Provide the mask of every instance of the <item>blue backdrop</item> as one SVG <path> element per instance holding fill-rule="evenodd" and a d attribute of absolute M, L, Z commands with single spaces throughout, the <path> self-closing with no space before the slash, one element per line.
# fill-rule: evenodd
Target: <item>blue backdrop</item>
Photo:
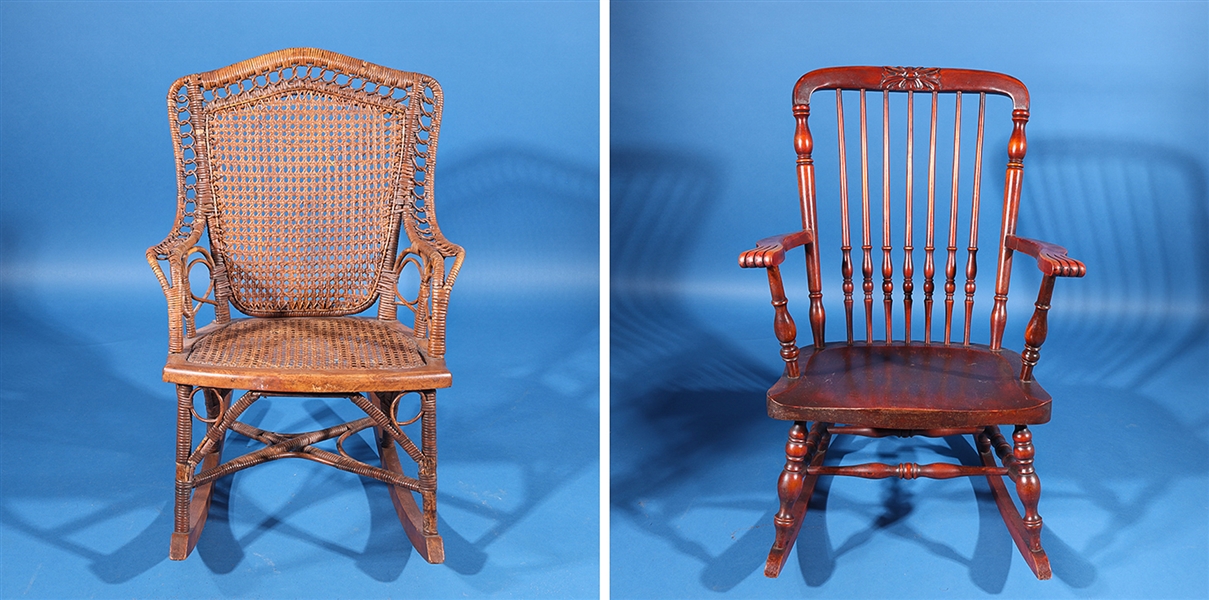
<path fill-rule="evenodd" d="M 1209 592 L 1209 335 L 1206 330 L 1209 131 L 1209 10 L 1204 2 L 1035 3 L 1031 2 L 620 2 L 611 7 L 612 265 L 612 588 L 614 597 L 1205 597 Z M 983 480 L 823 481 L 788 564 L 777 581 L 763 578 L 788 424 L 765 417 L 764 393 L 782 369 L 764 274 L 737 268 L 736 256 L 766 236 L 799 227 L 790 93 L 797 78 L 813 68 L 853 64 L 961 67 L 1007 72 L 1027 83 L 1033 97 L 1019 234 L 1063 244 L 1088 265 L 1087 278 L 1058 282 L 1037 378 L 1055 398 L 1052 423 L 1034 428 L 1046 545 L 1055 579 L 1037 582 L 1008 537 Z M 844 440 L 828 460 L 897 462 L 977 461 L 969 443 L 953 440 Z M 830 134 L 816 132 L 821 199 L 834 257 L 824 253 L 824 269 L 838 278 L 838 215 L 834 215 L 834 124 Z M 1006 344 L 1018 352 L 1039 279 L 1031 260 L 1017 260 Z M 806 330 L 806 293 L 800 254 L 783 270 L 801 332 Z M 1002 182 L 1006 120 L 990 121 L 986 169 Z M 830 340 L 843 336 L 842 304 L 835 286 L 826 291 Z"/>
<path fill-rule="evenodd" d="M 4 3 L 0 8 L 0 245 L 3 251 L 0 416 L 0 597 L 461 597 L 465 596 L 582 597 L 595 595 L 598 584 L 597 318 L 598 6 L 595 2 L 337 3 Z M 444 233 L 469 251 L 450 304 L 448 357 L 455 386 L 438 394 L 440 530 L 446 540 L 447 564 L 430 566 L 412 552 L 383 485 L 304 461 L 280 461 L 224 479 L 198 550 L 183 564 L 166 560 L 172 513 L 174 391 L 159 379 L 166 348 L 165 303 L 142 253 L 169 232 L 175 208 L 175 174 L 164 98 L 173 79 L 291 46 L 321 47 L 383 65 L 433 75 L 446 91 L 435 201 Z M 352 415 L 347 406 L 311 400 L 277 400 L 251 416 L 297 431 Z"/>

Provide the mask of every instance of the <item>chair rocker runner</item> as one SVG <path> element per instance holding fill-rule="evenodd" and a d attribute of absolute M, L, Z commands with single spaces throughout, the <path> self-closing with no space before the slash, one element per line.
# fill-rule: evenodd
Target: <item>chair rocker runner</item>
<path fill-rule="evenodd" d="M 1034 379 L 1033 370 L 1047 334 L 1047 313 L 1056 277 L 1083 277 L 1085 265 L 1066 256 L 1064 248 L 1015 235 L 1030 105 L 1027 89 L 1018 80 L 1002 74 L 972 70 L 899 67 L 847 67 L 816 70 L 801 77 L 794 88 L 795 145 L 802 217 L 802 230 L 765 239 L 738 257 L 741 268 L 766 268 L 775 315 L 774 329 L 785 365 L 784 374 L 766 395 L 770 417 L 791 421 L 784 468 L 778 483 L 780 508 L 774 519 L 776 534 L 764 574 L 777 577 L 796 538 L 818 477 L 829 475 L 882 478 L 986 476 L 1000 513 L 1025 561 L 1040 580 L 1052 576 L 1048 559 L 1041 545 L 1040 482 L 1033 466 L 1034 448 L 1029 426 L 1046 423 L 1050 418 L 1051 398 Z M 841 264 L 846 340 L 826 341 L 812 137 L 808 124 L 813 93 L 834 89 L 838 143 Z M 982 157 L 987 94 L 1007 96 L 1013 106 L 988 345 L 970 342 L 976 284 Z M 983 465 L 872 463 L 838 467 L 823 464 L 832 436 L 840 434 L 876 437 L 973 435 Z M 1035 258 L 1042 282 L 1020 355 L 1002 347 L 1012 260 L 1016 252 Z M 926 223 L 924 229 L 922 335 L 912 336 L 916 231 L 913 227 L 916 197 L 915 102 L 930 103 L 927 159 L 917 167 L 926 170 Z M 854 339 L 854 249 L 849 224 L 849 174 L 844 110 L 847 103 L 859 105 L 860 217 L 859 261 L 863 295 L 864 339 Z M 881 107 L 881 281 L 884 337 L 874 341 L 874 252 L 870 215 L 877 208 L 870 196 L 869 97 Z M 805 250 L 812 345 L 799 349 L 795 323 L 789 312 L 779 267 L 788 251 L 799 246 Z M 949 199 L 945 253 L 936 258 L 936 220 L 946 221 L 937 210 L 937 149 L 938 108 L 941 96 L 953 97 L 952 163 Z M 892 211 L 891 139 L 902 138 L 903 120 L 891 127 L 891 95 L 906 95 L 904 212 Z M 977 97 L 977 121 L 971 193 L 961 194 L 963 94 Z M 969 238 L 964 263 L 964 330 L 958 342 L 953 327 L 958 275 L 959 204 L 967 202 Z M 900 294 L 903 317 L 895 337 L 893 227 L 903 227 Z M 944 293 L 943 338 L 933 340 L 934 298 L 939 283 Z M 1002 477 L 1012 480 L 1025 511 L 1019 515 Z M 1015 427 L 1009 443 L 999 425 Z M 903 214 L 901 225 L 890 221 L 893 214 Z"/>
<path fill-rule="evenodd" d="M 440 234 L 434 211 L 433 173 L 443 98 L 437 82 L 426 75 L 393 70 L 322 50 L 287 49 L 175 81 L 168 93 L 168 109 L 177 166 L 178 193 L 175 226 L 166 239 L 147 251 L 147 259 L 167 296 L 169 348 L 163 379 L 178 386 L 175 517 L 169 558 L 182 561 L 192 551 L 204 526 L 215 480 L 249 467 L 285 457 L 308 459 L 385 482 L 409 540 L 428 562 L 442 563 L 445 550 L 437 531 L 435 394 L 452 383 L 444 361 L 447 304 L 465 252 Z M 269 396 L 345 397 L 367 414 L 364 418 L 304 434 L 265 431 L 237 420 L 255 401 Z M 372 428 L 381 465 L 365 464 L 343 449 L 349 437 Z M 223 463 L 221 448 L 229 431 L 265 445 L 261 448 Z M 200 264 L 209 271 L 209 286 L 199 296 L 190 285 L 190 271 Z M 420 411 L 411 419 L 399 419 L 400 403 L 411 393 L 419 396 Z M 398 289 L 402 272 L 414 270 L 420 285 L 405 296 Z M 404 474 L 397 447 L 417 465 L 414 477 Z M 201 327 L 197 321 L 203 304 L 213 307 L 213 321 Z M 414 313 L 411 328 L 397 320 L 400 305 Z M 351 317 L 378 302 L 375 317 Z M 419 422 L 419 444 L 403 429 Z M 335 453 L 316 445 L 334 439 Z M 197 423 L 204 431 L 196 445 L 193 433 Z M 249 318 L 231 318 L 232 306 Z M 200 392 L 205 416 L 194 406 Z M 408 244 L 399 250 L 400 233 Z M 235 400 L 234 390 L 247 390 Z"/>

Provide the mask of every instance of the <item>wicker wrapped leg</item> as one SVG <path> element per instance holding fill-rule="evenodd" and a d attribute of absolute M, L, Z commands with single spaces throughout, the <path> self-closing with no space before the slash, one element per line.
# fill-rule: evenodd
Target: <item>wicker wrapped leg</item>
<path fill-rule="evenodd" d="M 193 550 L 205 525 L 212 497 L 214 483 L 210 480 L 194 489 L 195 462 L 190 460 L 190 451 L 192 434 L 192 397 L 196 390 L 190 386 L 178 386 L 178 450 L 175 519 L 175 525 L 170 548 L 170 559 L 183 561 Z M 205 419 L 208 435 L 212 428 L 221 427 L 222 418 L 229 404 L 231 391 L 208 388 L 200 388 L 205 397 L 207 414 Z M 209 451 L 202 460 L 202 472 L 212 469 L 220 464 L 225 431 L 216 432 L 217 436 Z M 181 450 L 182 445 L 185 449 L 182 459 Z M 186 476 L 182 482 L 182 473 Z"/>
<path fill-rule="evenodd" d="M 174 528 L 170 545 L 170 560 L 185 560 L 191 549 L 189 542 L 189 502 L 192 485 L 193 470 L 188 463 L 192 442 L 192 422 L 191 407 L 193 387 L 186 385 L 177 385 L 178 406 L 177 415 L 177 436 L 175 470 L 175 489 Z"/>
<path fill-rule="evenodd" d="M 418 465 L 423 511 L 417 504 L 411 490 L 397 485 L 387 484 L 394 507 L 409 539 L 422 557 L 430 563 L 442 563 L 444 559 L 443 541 L 437 533 L 436 518 L 436 489 L 435 410 L 435 391 L 422 391 L 421 422 L 422 435 L 421 446 L 424 458 Z M 399 475 L 403 474 L 394 440 L 383 432 L 379 426 L 375 428 L 380 457 L 383 468 Z M 389 410 L 394 394 L 378 394 L 380 401 Z"/>

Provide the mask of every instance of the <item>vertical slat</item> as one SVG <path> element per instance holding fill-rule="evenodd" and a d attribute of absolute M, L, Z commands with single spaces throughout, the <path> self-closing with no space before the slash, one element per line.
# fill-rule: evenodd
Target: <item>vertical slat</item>
<path fill-rule="evenodd" d="M 867 117 L 866 102 L 866 90 L 861 89 L 860 94 L 861 163 L 862 177 L 862 201 L 863 235 L 862 242 L 863 260 L 862 264 L 863 284 L 866 324 L 866 340 L 870 345 L 873 341 L 872 326 L 872 293 L 873 289 L 872 274 L 870 210 L 868 163 Z"/>
<path fill-rule="evenodd" d="M 884 310 L 886 331 L 885 340 L 886 344 L 890 344 L 892 340 L 892 313 L 893 271 L 891 253 L 892 249 L 891 244 L 890 184 L 889 100 L 889 90 L 883 90 L 883 130 L 882 135 L 883 147 L 882 164 L 883 168 L 882 181 L 883 199 L 882 222 L 883 239 L 882 252 L 882 266 L 884 302 Z"/>
<path fill-rule="evenodd" d="M 935 268 L 934 261 L 934 229 L 935 195 L 937 116 L 938 93 L 934 91 L 931 95 L 928 180 L 927 215 L 925 250 L 924 282 L 925 306 L 925 329 L 924 340 L 927 345 L 931 343 L 933 297 Z"/>
<path fill-rule="evenodd" d="M 959 90 L 956 94 L 952 177 L 949 230 L 946 267 L 944 344 L 949 345 L 951 341 L 951 332 L 956 270 L 956 249 L 959 180 L 960 160 L 960 146 L 962 94 Z"/>
<path fill-rule="evenodd" d="M 983 143 L 984 137 L 984 122 L 986 93 L 982 92 L 979 99 L 979 109 L 973 181 L 972 208 L 970 223 L 970 235 L 966 271 L 967 280 L 965 286 L 966 299 L 965 304 L 965 316 L 963 345 L 967 346 L 970 344 L 972 316 L 976 286 L 975 281 L 977 273 L 976 255 L 978 250 L 979 211 Z"/>
<path fill-rule="evenodd" d="M 905 204 L 905 231 L 904 244 L 903 285 L 904 322 L 905 332 L 904 339 L 906 344 L 910 344 L 912 339 L 911 330 L 912 299 L 913 285 L 913 263 L 912 259 L 913 243 L 912 227 L 913 223 L 913 172 L 914 106 L 913 91 L 908 90 L 907 95 L 907 136 L 906 153 L 907 162 L 905 183 L 906 187 Z"/>
<path fill-rule="evenodd" d="M 843 108 L 842 89 L 836 89 L 836 95 L 838 130 L 841 212 L 842 226 L 842 267 L 847 343 L 852 344 L 854 340 L 853 333 L 853 285 L 852 280 L 853 268 L 850 255 L 851 251 L 847 178 L 845 129 Z"/>

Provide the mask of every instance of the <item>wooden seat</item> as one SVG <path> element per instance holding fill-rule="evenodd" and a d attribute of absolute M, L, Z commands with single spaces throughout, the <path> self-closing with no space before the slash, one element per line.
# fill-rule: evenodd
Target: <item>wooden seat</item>
<path fill-rule="evenodd" d="M 774 418 L 798 421 L 819 421 L 877 428 L 901 428 L 912 429 L 974 427 L 1010 423 L 1039 424 L 1049 422 L 1051 399 L 1035 381 L 1020 381 L 1021 362 L 1018 354 L 1009 350 L 991 351 L 985 346 L 930 347 L 920 344 L 867 345 L 859 342 L 851 344 L 829 343 L 822 350 L 799 357 L 801 377 L 780 381 L 768 392 L 768 413 Z"/>
<path fill-rule="evenodd" d="M 322 50 L 297 47 L 176 80 L 168 92 L 168 107 L 176 160 L 178 189 L 176 220 L 169 236 L 145 254 L 168 300 L 168 354 L 162 378 L 177 387 L 176 496 L 170 559 L 183 560 L 192 552 L 204 526 L 215 479 L 282 457 L 311 460 L 386 482 L 399 519 L 416 550 L 429 562 L 443 562 L 443 542 L 437 531 L 435 393 L 453 381 L 445 363 L 445 324 L 450 293 L 466 253 L 442 235 L 434 213 L 433 176 L 443 97 L 437 81 L 425 75 L 391 69 Z M 301 434 L 266 431 L 237 420 L 254 402 L 269 396 L 320 396 L 347 399 L 366 413 L 366 417 Z M 367 464 L 343 452 L 346 438 L 372 428 L 381 465 Z M 229 432 L 262 443 L 263 447 L 224 462 L 221 449 Z M 411 419 L 397 414 L 403 396 L 418 394 L 421 410 Z M 189 273 L 197 266 L 209 271 L 207 288 L 197 292 Z M 399 462 L 400 451 L 417 464 L 408 476 Z M 411 312 L 410 327 L 398 321 L 398 308 Z M 315 445 L 335 438 L 336 453 Z M 211 322 L 201 327 L 204 306 L 213 311 Z M 418 423 L 419 441 L 413 441 L 406 427 Z M 250 318 L 231 319 L 233 307 Z M 200 391 L 205 417 L 194 405 Z M 400 278 L 419 282 L 401 290 Z M 375 317 L 351 316 L 374 308 Z M 195 444 L 194 428 L 205 430 Z M 235 389 L 247 391 L 233 402 Z"/>
<path fill-rule="evenodd" d="M 906 67 L 843 67 L 815 70 L 801 77 L 794 89 L 795 137 L 802 228 L 764 239 L 738 257 L 741 268 L 766 268 L 774 310 L 774 332 L 781 345 L 784 374 L 768 392 L 768 414 L 791 422 L 785 465 L 778 483 L 780 509 L 774 519 L 776 538 L 766 564 L 765 575 L 777 577 L 795 541 L 818 476 L 828 475 L 885 478 L 986 476 L 998 507 L 1021 554 L 1039 579 L 1050 578 L 1049 561 L 1041 545 L 1040 480 L 1033 466 L 1034 448 L 1028 426 L 1049 421 L 1052 400 L 1032 376 L 1047 334 L 1047 318 L 1055 277 L 1083 277 L 1086 268 L 1061 247 L 1016 235 L 1029 109 L 1028 89 L 1013 77 L 984 71 Z M 808 125 L 813 94 L 833 89 L 839 174 L 834 201 L 838 204 L 844 335 L 841 341 L 828 341 L 819 241 L 835 231 L 820 229 L 814 156 L 815 140 Z M 1005 96 L 1011 103 L 1011 123 L 997 243 L 989 343 L 976 343 L 971 339 L 977 286 L 984 139 L 988 96 Z M 982 465 L 873 463 L 835 466 L 824 463 L 832 436 L 841 434 L 879 437 L 974 435 Z M 1034 258 L 1043 277 L 1020 355 L 1003 347 L 1012 263 L 1015 252 Z M 801 247 L 805 253 L 811 344 L 800 349 L 779 267 L 789 251 Z M 951 150 L 937 143 L 941 108 L 952 116 Z M 869 106 L 881 112 L 880 149 L 870 149 Z M 963 108 L 968 116 L 976 101 L 975 143 L 963 145 Z M 1002 481 L 1005 476 L 1014 482 L 1025 513 L 1019 514 Z M 856 128 L 845 121 L 845 108 L 859 112 Z M 999 425 L 1014 426 L 1011 444 L 1000 431 Z M 959 229 L 969 235 L 961 257 Z M 849 168 L 850 151 L 859 163 L 859 171 Z M 920 131 L 916 130 L 917 112 L 926 113 Z M 854 173 L 860 191 L 848 192 Z M 951 160 L 946 176 L 936 165 Z M 906 158 L 892 169 L 892 157 Z M 882 312 L 875 327 L 875 306 Z M 850 220 L 859 219 L 855 234 Z M 917 143 L 928 150 L 917 154 Z"/>

